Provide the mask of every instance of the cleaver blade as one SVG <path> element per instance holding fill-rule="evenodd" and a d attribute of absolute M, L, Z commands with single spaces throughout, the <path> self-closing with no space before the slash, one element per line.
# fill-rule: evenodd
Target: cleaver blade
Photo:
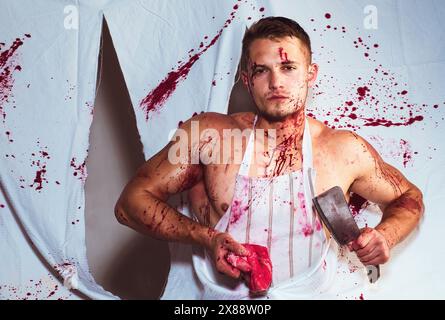
<path fill-rule="evenodd" d="M 338 185 L 328 190 L 313 198 L 314 205 L 321 219 L 331 233 L 336 242 L 340 245 L 343 246 L 356 239 L 360 236 L 360 231 L 350 211 L 348 203 L 347 203 L 342 190 Z M 380 275 L 380 266 L 366 266 L 369 281 L 372 283 L 376 282 Z"/>

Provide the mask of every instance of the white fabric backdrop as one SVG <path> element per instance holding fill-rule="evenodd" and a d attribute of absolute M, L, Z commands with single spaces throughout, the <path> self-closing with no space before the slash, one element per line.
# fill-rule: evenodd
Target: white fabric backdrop
<path fill-rule="evenodd" d="M 12 54 L 1 70 L 3 77 L 7 72 L 6 67 L 11 70 L 10 79 L 2 79 L 1 95 L 2 118 L 0 125 L 0 189 L 0 217 L 1 231 L 0 250 L 1 254 L 0 299 L 73 299 L 78 298 L 57 280 L 56 274 L 61 274 L 67 287 L 76 287 L 92 298 L 114 298 L 95 283 L 88 269 L 85 247 L 84 204 L 84 183 L 86 176 L 85 160 L 88 147 L 88 133 L 92 118 L 102 17 L 99 9 L 105 2 L 96 2 L 99 8 L 87 1 L 2 1 L 0 5 L 0 36 L 2 59 L 4 51 Z M 23 44 L 13 52 L 9 51 L 15 38 L 23 39 Z M 35 247 L 31 247 L 21 231 L 17 222 L 21 223 L 25 232 Z M 78 29 L 75 28 L 75 17 L 79 17 Z"/>
<path fill-rule="evenodd" d="M 9 64 L 12 74 L 6 85 L 2 82 L 0 109 L 2 117 L 0 141 L 0 216 L 2 264 L 0 276 L 0 298 L 77 298 L 60 285 L 54 290 L 57 281 L 36 253 L 57 270 L 77 271 L 79 290 L 93 298 L 115 298 L 95 284 L 88 270 L 85 254 L 83 180 L 87 169 L 82 165 L 87 154 L 92 102 L 94 98 L 102 10 L 108 24 L 134 108 L 146 159 L 157 152 L 168 140 L 168 133 L 195 112 L 208 111 L 226 112 L 240 54 L 241 40 L 245 27 L 262 16 L 283 15 L 297 20 L 311 36 L 314 62 L 320 64 L 320 75 L 308 106 L 308 113 L 332 126 L 353 129 L 370 141 L 389 163 L 397 167 L 425 193 L 426 213 L 421 225 L 408 240 L 394 250 L 392 261 L 382 268 L 382 278 L 374 288 L 357 288 L 338 297 L 347 299 L 398 298 L 444 298 L 445 283 L 441 278 L 441 266 L 445 257 L 445 250 L 440 244 L 439 235 L 445 223 L 441 210 L 445 187 L 445 154 L 442 138 L 444 134 L 445 84 L 442 76 L 445 70 L 444 26 L 445 6 L 442 1 L 375 1 L 370 9 L 366 1 L 217 1 L 158 0 L 120 1 L 98 1 L 94 6 L 85 1 L 47 1 L 31 6 L 31 1 L 0 1 L 1 53 L 13 45 L 16 37 L 24 42 L 1 68 L 2 73 Z M 80 9 L 79 30 L 64 29 L 64 7 L 71 4 Z M 356 218 L 360 224 L 375 224 L 379 216 L 372 206 Z M 179 286 L 178 278 L 170 278 L 166 291 Z M 29 245 L 19 227 L 19 221 L 37 249 Z M 45 290 L 30 286 L 30 280 L 45 282 Z M 31 287 L 36 289 L 27 297 Z"/>

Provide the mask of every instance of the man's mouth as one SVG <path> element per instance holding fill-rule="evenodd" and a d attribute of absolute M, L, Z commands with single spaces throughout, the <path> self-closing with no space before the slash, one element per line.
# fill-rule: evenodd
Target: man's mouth
<path fill-rule="evenodd" d="M 288 97 L 283 95 L 273 95 L 269 97 L 266 99 L 270 101 L 284 100 L 288 99 Z"/>

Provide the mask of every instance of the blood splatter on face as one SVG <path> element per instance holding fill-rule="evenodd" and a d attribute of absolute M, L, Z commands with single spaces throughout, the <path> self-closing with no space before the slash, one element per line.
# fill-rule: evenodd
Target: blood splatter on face
<path fill-rule="evenodd" d="M 280 47 L 279 50 L 279 55 L 282 63 L 283 62 L 289 62 L 287 53 L 286 53 L 282 47 Z"/>
<path fill-rule="evenodd" d="M 259 114 L 264 118 L 274 122 L 281 121 L 299 111 L 304 109 L 309 85 L 307 51 L 303 43 L 291 37 L 286 37 L 278 39 L 255 39 L 251 44 L 249 48 L 249 56 L 250 60 L 248 65 L 247 76 L 243 78 L 249 89 L 251 95 L 256 105 Z M 282 60 L 288 59 L 286 65 Z M 301 64 L 306 67 L 296 67 Z"/>

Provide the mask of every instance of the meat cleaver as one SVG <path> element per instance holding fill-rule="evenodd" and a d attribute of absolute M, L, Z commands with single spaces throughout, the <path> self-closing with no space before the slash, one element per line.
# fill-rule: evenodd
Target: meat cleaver
<path fill-rule="evenodd" d="M 360 236 L 360 231 L 350 211 L 342 190 L 339 186 L 336 186 L 313 198 L 314 205 L 320 217 L 339 245 L 343 246 L 356 239 Z M 380 269 L 379 265 L 375 266 L 369 265 L 371 266 L 366 266 L 368 278 L 371 283 L 375 283 L 380 277 Z"/>

